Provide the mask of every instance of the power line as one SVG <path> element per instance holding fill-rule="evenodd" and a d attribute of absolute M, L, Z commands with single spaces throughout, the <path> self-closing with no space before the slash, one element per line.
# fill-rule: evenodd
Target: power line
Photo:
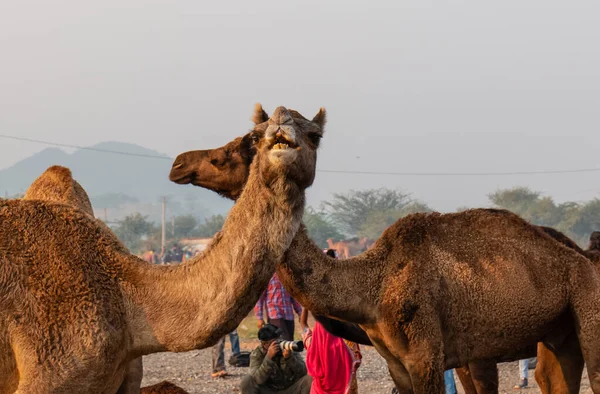
<path fill-rule="evenodd" d="M 580 173 L 587 172 L 595 172 L 600 171 L 600 168 L 591 168 L 587 169 L 559 170 L 524 171 L 516 172 L 459 172 L 455 173 L 433 172 L 388 172 L 366 171 L 333 170 L 317 170 L 318 172 L 331 173 L 351 174 L 374 175 L 387 175 L 410 176 L 498 176 L 521 175 L 531 175 L 554 174 Z"/>
<path fill-rule="evenodd" d="M 326 173 L 364 175 L 412 176 L 436 176 L 440 177 L 445 176 L 506 176 L 529 175 L 541 175 L 564 174 L 578 173 L 599 172 L 600 168 L 586 168 L 584 169 L 552 170 L 526 171 L 502 172 L 393 172 L 371 171 L 332 170 L 322 169 L 317 169 L 317 172 Z M 171 157 L 119 151 L 68 144 L 58 143 L 48 141 L 5 135 L 0 134 L 0 138 L 3 138 L 49 145 L 63 147 L 86 150 L 130 156 L 168 160 L 174 160 Z"/>
<path fill-rule="evenodd" d="M 128 156 L 132 156 L 149 158 L 153 158 L 169 160 L 174 160 L 171 158 L 166 156 L 162 156 L 145 154 L 141 154 L 129 152 L 125 152 L 99 148 L 87 147 L 76 145 L 58 143 L 40 140 L 14 136 L 2 135 L 0 133 L 0 138 L 3 138 L 16 140 L 43 144 L 78 149 L 94 151 L 106 153 L 119 154 Z"/>

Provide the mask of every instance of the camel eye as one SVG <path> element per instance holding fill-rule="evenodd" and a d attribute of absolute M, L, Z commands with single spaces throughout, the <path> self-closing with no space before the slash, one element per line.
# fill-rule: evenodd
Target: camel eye
<path fill-rule="evenodd" d="M 318 146 L 322 137 L 322 135 L 318 133 L 309 133 L 307 136 L 310 141 L 315 145 Z"/>
<path fill-rule="evenodd" d="M 254 144 L 258 143 L 260 139 L 258 135 L 254 134 L 251 137 L 253 145 Z"/>

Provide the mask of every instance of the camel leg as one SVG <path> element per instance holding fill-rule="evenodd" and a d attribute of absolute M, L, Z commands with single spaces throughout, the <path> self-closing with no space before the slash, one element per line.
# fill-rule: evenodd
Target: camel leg
<path fill-rule="evenodd" d="M 387 362 L 389 372 L 392 379 L 399 394 L 414 394 L 410 377 L 400 358 L 393 355 L 380 334 L 379 330 L 366 330 L 373 345 L 377 351 Z"/>
<path fill-rule="evenodd" d="M 141 386 L 143 375 L 143 369 L 142 356 L 129 362 L 124 380 L 123 381 L 116 394 L 139 394 Z"/>
<path fill-rule="evenodd" d="M 405 361 L 405 366 L 409 374 L 413 388 L 414 394 L 444 394 L 445 392 L 443 355 L 439 352 L 432 349 L 422 349 L 412 352 L 408 357 L 408 362 Z"/>
<path fill-rule="evenodd" d="M 483 360 L 469 362 L 467 366 L 455 369 L 465 392 L 465 394 L 498 394 L 498 389 L 499 385 L 498 380 L 498 370 L 495 361 Z"/>
<path fill-rule="evenodd" d="M 413 394 L 412 386 L 409 374 L 402 364 L 398 360 L 394 360 L 388 363 L 388 368 L 393 381 L 399 394 Z"/>
<path fill-rule="evenodd" d="M 456 373 L 458 376 L 461 384 L 466 394 L 478 394 L 474 383 L 472 379 L 470 370 L 468 365 L 455 369 Z"/>
<path fill-rule="evenodd" d="M 591 389 L 594 394 L 600 394 L 600 278 L 597 271 L 591 266 L 582 264 L 577 266 L 578 270 L 570 279 L 572 289 L 571 302 L 571 309 L 574 315 L 577 336 L 579 341 L 587 369 Z"/>
<path fill-rule="evenodd" d="M 559 348 L 552 350 L 542 343 L 538 343 L 538 347 L 537 354 L 538 360 L 535 372 L 535 377 L 540 389 L 543 394 L 560 393 L 576 394 L 579 393 L 584 361 L 576 334 L 573 332 L 568 336 L 563 344 Z"/>
<path fill-rule="evenodd" d="M 469 369 L 471 373 L 471 377 L 476 390 L 477 394 L 498 394 L 499 384 L 498 369 L 495 361 L 491 360 L 480 360 L 469 362 Z"/>

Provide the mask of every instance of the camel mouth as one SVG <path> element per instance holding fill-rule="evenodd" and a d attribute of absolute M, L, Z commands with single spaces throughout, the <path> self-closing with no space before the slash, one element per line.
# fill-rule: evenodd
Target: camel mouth
<path fill-rule="evenodd" d="M 171 181 L 177 184 L 181 184 L 181 185 L 193 183 L 196 177 L 194 172 L 188 173 L 182 173 L 178 174 L 173 168 L 169 176 L 170 181 Z"/>
<path fill-rule="evenodd" d="M 296 143 L 287 138 L 280 132 L 278 132 L 273 139 L 273 140 L 269 149 L 274 150 L 278 150 L 295 149 L 299 146 Z"/>

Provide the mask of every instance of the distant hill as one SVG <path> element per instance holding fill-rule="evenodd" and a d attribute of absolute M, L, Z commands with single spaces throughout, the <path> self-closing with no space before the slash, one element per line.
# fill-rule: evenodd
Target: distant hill
<path fill-rule="evenodd" d="M 47 148 L 25 159 L 6 169 L 0 171 L 0 195 L 13 195 L 24 192 L 34 180 L 51 165 L 62 165 L 70 168 L 74 176 L 83 186 L 91 197 L 97 216 L 103 216 L 105 207 L 110 220 L 118 219 L 132 212 L 142 212 L 157 221 L 160 217 L 160 198 L 167 195 L 167 215 L 190 213 L 198 217 L 226 212 L 232 204 L 214 193 L 197 187 L 177 185 L 169 181 L 168 176 L 172 161 L 165 155 L 138 145 L 118 142 L 102 142 L 91 148 L 146 155 L 166 157 L 165 159 L 126 155 L 87 150 L 78 150 L 70 154 L 58 148 Z"/>

